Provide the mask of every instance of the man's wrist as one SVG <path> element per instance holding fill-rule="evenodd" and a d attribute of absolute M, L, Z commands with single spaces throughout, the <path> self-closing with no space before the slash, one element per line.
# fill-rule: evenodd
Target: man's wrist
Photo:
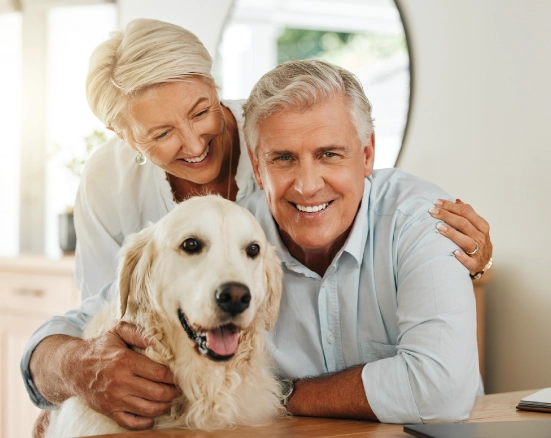
<path fill-rule="evenodd" d="M 288 407 L 288 404 L 294 393 L 295 389 L 295 383 L 299 380 L 295 378 L 296 379 L 283 379 L 280 381 L 281 389 L 281 397 L 280 401 L 283 406 Z"/>

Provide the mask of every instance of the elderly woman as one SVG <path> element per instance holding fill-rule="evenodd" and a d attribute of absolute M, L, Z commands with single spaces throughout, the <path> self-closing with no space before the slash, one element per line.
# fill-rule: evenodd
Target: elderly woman
<path fill-rule="evenodd" d="M 80 340 L 81 328 L 90 316 L 90 309 L 99 309 L 116 275 L 116 256 L 126 237 L 161 218 L 188 197 L 203 193 L 217 193 L 230 200 L 239 200 L 257 189 L 243 136 L 242 101 L 219 101 L 211 72 L 211 58 L 199 40 L 190 32 L 171 24 L 142 19 L 132 22 L 123 33 L 116 33 L 92 54 L 87 84 L 88 99 L 93 112 L 106 126 L 117 134 L 90 157 L 83 173 L 74 217 L 79 242 L 76 257 L 77 280 L 84 302 L 81 309 L 47 322 L 34 334 L 28 345 L 22 361 L 22 368 L 29 393 L 38 406 L 48 408 L 73 395 L 81 396 L 94 409 L 110 417 L 126 428 L 137 429 L 151 427 L 154 417 L 166 411 L 177 392 L 167 369 L 128 349 L 127 344 L 144 348 L 148 341 L 142 338 L 137 329 L 123 323 L 99 339 Z M 456 256 L 469 270 L 472 276 L 479 275 L 488 264 L 492 250 L 487 223 L 466 204 L 437 201 L 431 213 L 451 226 L 441 225 L 439 231 L 457 243 L 465 252 L 458 250 Z"/>

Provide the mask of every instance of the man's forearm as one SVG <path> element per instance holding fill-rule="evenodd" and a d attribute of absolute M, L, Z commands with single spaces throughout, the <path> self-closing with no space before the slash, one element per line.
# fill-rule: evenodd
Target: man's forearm
<path fill-rule="evenodd" d="M 349 418 L 378 421 L 370 406 L 365 393 L 361 375 L 363 366 L 350 368 L 338 373 L 319 377 L 299 380 L 295 382 L 295 390 L 288 403 L 288 408 L 291 413 L 298 416 Z"/>
<path fill-rule="evenodd" d="M 38 344 L 32 354 L 29 367 L 34 384 L 40 393 L 46 400 L 55 405 L 59 405 L 70 397 L 76 395 L 65 371 L 71 367 L 71 362 L 75 355 L 79 355 L 79 346 L 85 342 L 81 339 L 72 337 L 65 335 L 53 335 L 46 338 Z"/>

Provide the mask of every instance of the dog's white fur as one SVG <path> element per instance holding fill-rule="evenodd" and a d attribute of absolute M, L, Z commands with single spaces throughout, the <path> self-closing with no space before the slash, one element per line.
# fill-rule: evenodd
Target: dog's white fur
<path fill-rule="evenodd" d="M 144 355 L 171 368 L 182 395 L 173 402 L 171 414 L 156 418 L 155 428 L 180 427 L 205 430 L 235 427 L 239 425 L 261 425 L 285 413 L 279 402 L 280 387 L 274 375 L 272 363 L 266 348 L 263 333 L 275 325 L 281 292 L 281 268 L 274 249 L 268 242 L 259 224 L 248 211 L 219 196 L 194 197 L 182 203 L 159 222 L 130 237 L 122 248 L 118 276 L 120 301 L 112 303 L 92 320 L 85 331 L 85 338 L 92 338 L 110 329 L 121 319 L 141 327 L 145 335 L 156 339 L 155 345 L 146 349 Z M 214 328 L 229 322 L 230 315 L 221 311 L 214 300 L 217 286 L 229 282 L 239 282 L 248 286 L 252 297 L 249 308 L 230 321 L 242 329 L 236 355 L 227 362 L 215 362 L 199 354 L 195 345 L 187 336 L 178 318 L 178 308 L 182 310 L 195 330 Z M 65 402 L 59 410 L 52 412 L 46 437 L 81 436 L 112 433 L 126 431 L 112 420 L 92 410 L 80 398 L 74 397 Z M 181 249 L 182 242 L 191 236 L 204 242 L 204 249 L 198 254 L 188 254 Z M 261 247 L 257 258 L 247 256 L 246 247 L 253 241 Z"/>

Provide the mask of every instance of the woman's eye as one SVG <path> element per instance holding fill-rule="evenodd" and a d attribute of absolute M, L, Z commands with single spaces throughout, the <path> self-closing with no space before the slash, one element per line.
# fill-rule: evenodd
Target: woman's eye
<path fill-rule="evenodd" d="M 165 135 L 167 135 L 169 131 L 167 131 L 163 133 L 156 137 L 155 136 L 155 140 L 158 140 L 163 138 L 167 136 Z"/>
<path fill-rule="evenodd" d="M 182 243 L 181 247 L 186 253 L 191 254 L 195 254 L 200 252 L 203 246 L 203 244 L 198 240 L 194 238 L 188 238 Z"/>
<path fill-rule="evenodd" d="M 254 244 L 250 244 L 246 249 L 247 256 L 254 259 L 255 258 L 257 257 L 260 251 L 260 247 L 258 244 L 252 243 Z"/>
<path fill-rule="evenodd" d="M 199 117 L 207 113 L 209 111 L 206 109 L 196 114 L 196 117 Z"/>

